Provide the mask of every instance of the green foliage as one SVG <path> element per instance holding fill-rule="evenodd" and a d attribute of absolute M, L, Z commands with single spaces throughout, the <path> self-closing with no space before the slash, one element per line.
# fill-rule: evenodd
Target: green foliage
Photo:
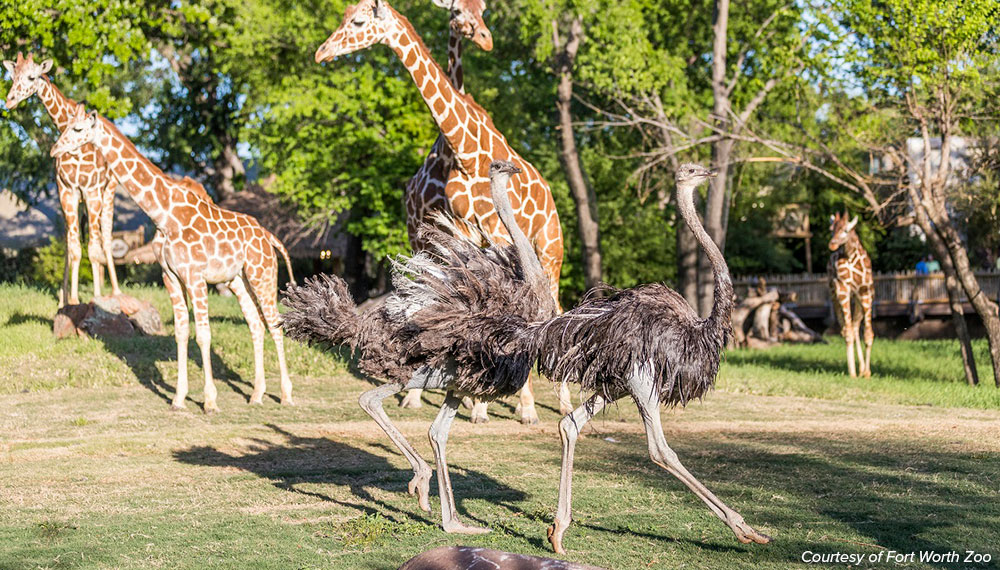
<path fill-rule="evenodd" d="M 34 261 L 28 274 L 31 281 L 44 285 L 52 289 L 57 289 L 62 286 L 66 259 L 66 243 L 65 238 L 52 238 L 49 245 L 39 248 Z M 86 242 L 81 244 L 82 251 L 79 272 L 79 283 L 85 284 L 93 281 L 93 274 L 88 258 Z"/>
<path fill-rule="evenodd" d="M 887 233 L 886 237 L 880 241 L 876 247 L 869 250 L 872 258 L 874 270 L 886 272 L 891 271 L 911 271 L 915 269 L 916 263 L 930 252 L 930 246 L 906 228 L 892 230 Z"/>
<path fill-rule="evenodd" d="M 29 279 L 29 275 L 36 259 L 36 250 L 32 248 L 26 248 L 14 252 L 0 248 L 0 283 L 22 283 Z"/>
<path fill-rule="evenodd" d="M 357 517 L 337 526 L 335 530 L 344 546 L 349 548 L 368 547 L 393 539 L 399 539 L 403 537 L 417 536 L 430 530 L 430 526 L 410 521 L 396 522 L 386 518 L 380 512 Z"/>

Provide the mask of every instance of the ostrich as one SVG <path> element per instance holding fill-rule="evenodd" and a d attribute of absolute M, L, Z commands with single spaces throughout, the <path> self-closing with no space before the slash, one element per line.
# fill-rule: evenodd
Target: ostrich
<path fill-rule="evenodd" d="M 528 238 L 516 222 L 507 192 L 508 181 L 521 170 L 509 161 L 494 161 L 489 168 L 492 196 L 498 215 L 510 234 L 514 245 L 479 248 L 486 234 L 475 235 L 471 226 L 462 231 L 439 229 L 427 224 L 421 227 L 421 241 L 427 245 L 424 251 L 396 263 L 394 278 L 395 291 L 383 305 L 359 314 L 342 279 L 324 275 L 299 287 L 290 286 L 285 303 L 291 310 L 283 315 L 283 327 L 290 338 L 326 345 L 347 345 L 358 352 L 360 369 L 372 376 L 386 378 L 388 382 L 361 395 L 359 404 L 378 424 L 407 459 L 414 472 L 408 491 L 417 495 L 420 507 L 429 513 L 429 467 L 387 417 L 381 401 L 396 393 L 414 388 L 447 390 L 444 404 L 428 432 L 435 457 L 443 527 L 448 533 L 479 534 L 489 530 L 464 524 L 457 515 L 445 455 L 446 438 L 464 395 L 487 401 L 517 393 L 524 386 L 535 358 L 530 338 L 526 337 L 532 323 L 542 322 L 558 313 L 548 280 Z M 436 225 L 449 224 L 449 219 L 439 217 Z"/>
<path fill-rule="evenodd" d="M 711 316 L 702 320 L 678 293 L 660 284 L 649 284 L 626 290 L 614 291 L 608 296 L 589 295 L 578 307 L 532 328 L 531 334 L 539 355 L 539 368 L 554 381 L 576 382 L 595 394 L 560 422 L 559 427 L 563 448 L 558 507 L 554 523 L 548 530 L 549 541 L 557 553 L 564 553 L 562 538 L 571 520 L 571 488 L 575 444 L 583 425 L 608 404 L 628 395 L 635 401 L 645 426 L 649 453 L 652 461 L 682 481 L 733 531 L 742 543 L 768 543 L 770 538 L 747 525 L 739 514 L 728 507 L 687 471 L 667 444 L 662 429 L 659 404 L 683 405 L 692 399 L 699 398 L 713 386 L 720 362 L 720 353 L 730 333 L 733 289 L 727 265 L 720 251 L 700 223 L 694 208 L 693 193 L 698 186 L 717 174 L 699 165 L 683 164 L 676 172 L 677 194 L 680 213 L 710 260 L 714 272 L 715 298 Z"/>

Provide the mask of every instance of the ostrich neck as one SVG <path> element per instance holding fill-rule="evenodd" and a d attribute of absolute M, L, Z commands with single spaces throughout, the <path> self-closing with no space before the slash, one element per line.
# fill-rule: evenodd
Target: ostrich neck
<path fill-rule="evenodd" d="M 475 161 L 478 156 L 477 150 L 480 145 L 463 123 L 459 122 L 458 117 L 465 117 L 465 121 L 471 121 L 480 116 L 480 111 L 468 103 L 465 97 L 448 79 L 438 63 L 432 58 L 428 49 L 407 19 L 390 7 L 401 30 L 387 42 L 411 75 L 441 132 L 457 157 L 463 161 Z M 485 130 L 479 129 L 484 134 L 489 136 Z"/>
<path fill-rule="evenodd" d="M 495 209 L 500 220 L 508 232 L 520 262 L 525 279 L 535 290 L 540 300 L 544 303 L 543 307 L 546 313 L 555 314 L 556 308 L 550 291 L 549 280 L 544 271 L 532 245 L 516 221 L 509 199 L 507 187 L 510 179 L 508 175 L 494 176 L 491 182 L 491 194 Z"/>
<path fill-rule="evenodd" d="M 451 83 L 457 92 L 464 94 L 464 75 L 462 63 L 462 46 L 463 36 L 458 32 L 452 28 L 449 33 L 448 56 L 448 74 Z"/>
<path fill-rule="evenodd" d="M 171 181 L 158 167 L 141 154 L 131 141 L 120 132 L 115 125 L 103 117 L 100 117 L 101 131 L 95 143 L 105 158 L 111 170 L 137 204 L 150 218 L 158 229 L 164 229 L 169 220 L 171 184 L 160 183 L 165 179 Z M 137 175 L 141 175 L 146 183 L 140 184 Z"/>
<path fill-rule="evenodd" d="M 55 123 L 60 132 L 64 131 L 70 124 L 75 113 L 76 102 L 64 95 L 51 81 L 47 76 L 42 76 L 42 86 L 36 91 L 46 110 Z"/>
<path fill-rule="evenodd" d="M 716 244 L 705 230 L 699 219 L 694 205 L 693 194 L 696 190 L 697 184 L 683 183 L 678 185 L 678 205 L 681 215 L 692 232 L 708 258 L 712 267 L 714 276 L 714 299 L 712 311 L 709 320 L 718 328 L 729 329 L 733 304 L 733 287 L 727 264 L 721 252 Z"/>

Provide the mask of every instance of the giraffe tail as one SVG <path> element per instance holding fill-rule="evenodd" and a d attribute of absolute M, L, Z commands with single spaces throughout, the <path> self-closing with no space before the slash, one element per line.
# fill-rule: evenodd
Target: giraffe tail
<path fill-rule="evenodd" d="M 286 249 L 279 239 L 270 232 L 266 232 L 269 241 L 272 245 L 282 256 L 286 264 L 291 285 L 298 285 L 293 275 L 292 266 L 289 255 Z"/>

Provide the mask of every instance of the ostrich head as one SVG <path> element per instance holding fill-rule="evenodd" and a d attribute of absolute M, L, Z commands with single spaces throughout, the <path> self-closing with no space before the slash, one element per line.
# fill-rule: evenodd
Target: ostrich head
<path fill-rule="evenodd" d="M 713 169 L 709 169 L 700 165 L 692 163 L 684 163 L 679 166 L 675 173 L 675 179 L 677 187 L 679 202 L 687 203 L 690 200 L 693 208 L 693 192 L 698 186 L 708 180 L 717 176 L 717 171 Z"/>
<path fill-rule="evenodd" d="M 490 165 L 488 175 L 491 179 L 495 179 L 499 181 L 506 182 L 513 175 L 523 171 L 512 162 L 504 160 L 494 160 Z"/>
<path fill-rule="evenodd" d="M 831 217 L 831 238 L 829 244 L 829 250 L 835 251 L 845 244 L 858 223 L 858 217 L 856 216 L 849 221 L 846 211 L 842 216 L 838 212 Z"/>
<path fill-rule="evenodd" d="M 482 16 L 486 8 L 484 0 L 433 0 L 435 5 L 451 11 L 450 25 L 453 30 L 476 44 L 485 51 L 492 51 L 493 41 L 492 35 L 485 23 Z"/>
<path fill-rule="evenodd" d="M 26 58 L 19 52 L 15 61 L 4 60 L 3 65 L 11 74 L 13 83 L 7 95 L 5 103 L 8 109 L 13 109 L 21 102 L 37 92 L 44 80 L 43 75 L 49 71 L 54 63 L 49 58 L 39 63 L 35 62 L 32 53 Z"/>
<path fill-rule="evenodd" d="M 83 104 L 78 104 L 73 118 L 69 126 L 64 130 L 55 144 L 50 151 L 50 156 L 58 157 L 67 152 L 71 152 L 88 143 L 97 143 L 101 130 L 100 123 L 96 110 L 88 113 Z"/>
<path fill-rule="evenodd" d="M 402 30 L 402 25 L 397 19 L 388 3 L 383 0 L 361 0 L 356 4 L 347 6 L 342 24 L 317 50 L 315 57 L 317 63 L 329 61 L 338 56 L 355 52 L 379 43 L 386 43 L 394 33 Z"/>

